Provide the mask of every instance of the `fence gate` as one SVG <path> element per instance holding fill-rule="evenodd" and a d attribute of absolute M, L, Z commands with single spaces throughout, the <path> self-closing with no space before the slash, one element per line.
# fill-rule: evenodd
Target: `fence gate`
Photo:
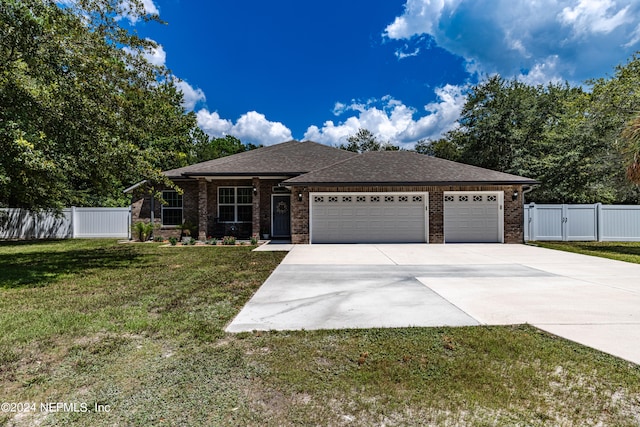
<path fill-rule="evenodd" d="M 565 204 L 553 205 L 532 203 L 524 206 L 525 210 L 524 220 L 525 240 L 570 241 L 640 241 L 640 206 L 626 205 L 576 204 Z"/>

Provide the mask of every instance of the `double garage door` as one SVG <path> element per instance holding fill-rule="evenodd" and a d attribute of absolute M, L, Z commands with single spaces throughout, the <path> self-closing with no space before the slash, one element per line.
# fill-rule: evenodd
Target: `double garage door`
<path fill-rule="evenodd" d="M 310 243 L 417 243 L 428 242 L 428 218 L 429 194 L 416 192 L 402 193 L 311 193 L 310 198 Z M 451 192 L 444 195 L 444 222 L 445 242 L 501 242 L 500 201 L 499 193 L 467 193 Z"/>

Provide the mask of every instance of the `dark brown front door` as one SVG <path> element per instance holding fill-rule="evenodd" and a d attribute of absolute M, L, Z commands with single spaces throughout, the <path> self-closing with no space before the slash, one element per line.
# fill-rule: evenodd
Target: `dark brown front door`
<path fill-rule="evenodd" d="M 283 238 L 291 236 L 290 227 L 291 220 L 290 203 L 290 195 L 274 195 L 272 198 L 272 237 L 276 238 L 281 237 Z"/>

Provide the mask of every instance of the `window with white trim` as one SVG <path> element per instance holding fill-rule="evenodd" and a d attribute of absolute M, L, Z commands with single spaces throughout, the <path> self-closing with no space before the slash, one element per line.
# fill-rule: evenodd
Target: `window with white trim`
<path fill-rule="evenodd" d="M 166 190 L 168 191 L 162 191 L 162 197 L 167 204 L 162 204 L 161 212 L 162 222 L 162 226 L 173 226 L 182 224 L 183 220 L 183 202 L 182 195 L 175 191 Z"/>
<path fill-rule="evenodd" d="M 218 220 L 221 222 L 252 222 L 253 205 L 253 192 L 252 187 L 218 187 Z"/>

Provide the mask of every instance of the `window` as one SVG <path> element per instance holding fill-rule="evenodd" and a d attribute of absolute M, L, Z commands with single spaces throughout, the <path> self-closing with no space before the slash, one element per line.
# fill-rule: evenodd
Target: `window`
<path fill-rule="evenodd" d="M 163 226 L 173 226 L 182 224 L 183 220 L 183 203 L 182 196 L 175 191 L 162 191 L 162 197 L 167 203 L 162 205 L 161 213 Z"/>
<path fill-rule="evenodd" d="M 220 222 L 252 222 L 253 202 L 253 192 L 252 187 L 220 187 L 218 190 L 218 218 Z"/>

